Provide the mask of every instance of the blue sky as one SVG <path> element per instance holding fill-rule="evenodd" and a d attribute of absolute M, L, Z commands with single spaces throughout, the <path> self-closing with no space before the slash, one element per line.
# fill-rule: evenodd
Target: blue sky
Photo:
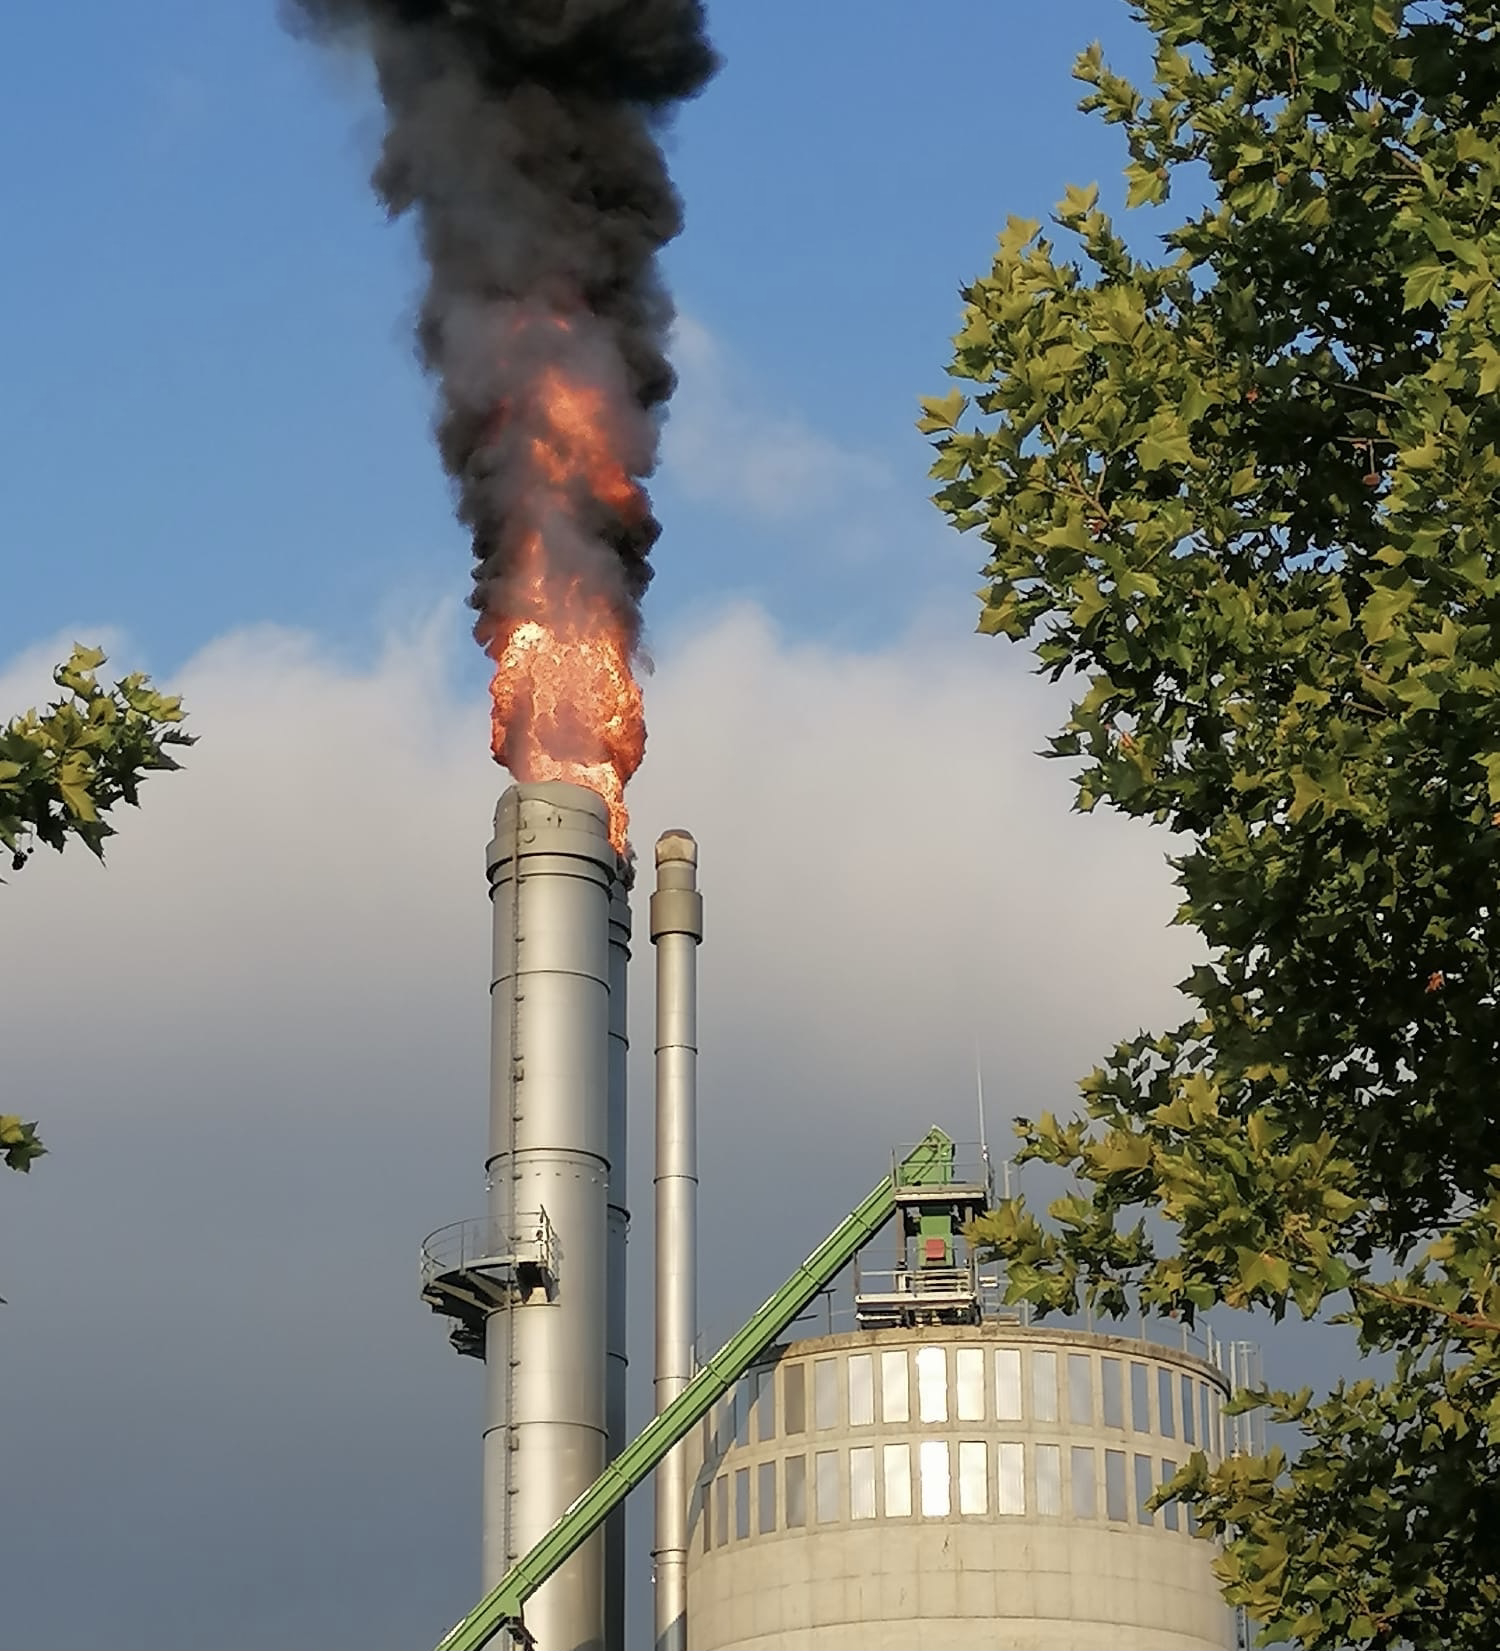
<path fill-rule="evenodd" d="M 366 188 L 379 122 L 358 64 L 289 40 L 270 0 L 85 0 L 49 6 L 0 7 L 0 147 L 7 158 L 0 288 L 0 706 L 26 704 L 61 638 L 100 635 L 186 693 L 200 742 L 185 773 L 154 780 L 102 871 L 81 857 L 40 858 L 0 893 L 6 1107 L 41 1116 L 53 1155 L 0 1193 L 0 1396 L 27 1420 L 0 1455 L 1 1651 L 383 1651 L 430 1642 L 472 1598 L 477 1565 L 478 1386 L 414 1299 L 416 1239 L 478 1206 L 487 1027 L 482 847 L 498 777 L 488 760 L 481 656 L 464 635 L 468 558 L 428 436 L 430 397 L 407 340 L 420 275 L 406 228 L 387 225 Z M 1069 183 L 1098 179 L 1120 201 L 1118 135 L 1076 113 L 1071 61 L 1096 36 L 1120 68 L 1139 73 L 1145 50 L 1122 0 L 711 0 L 726 69 L 672 137 L 690 227 L 670 254 L 683 382 L 655 495 L 665 527 L 647 616 L 661 669 L 647 692 L 653 743 L 632 792 L 639 842 L 689 824 L 704 848 L 704 1324 L 735 1326 L 932 1118 L 968 1132 L 978 1043 L 995 1118 L 1069 1104 L 1073 1082 L 1116 1037 L 1169 1021 L 1192 948 L 1165 928 L 1174 906 L 1160 836 L 1134 823 L 1070 815 L 1066 779 L 1033 758 L 1060 711 L 1015 652 L 972 636 L 977 547 L 953 540 L 929 505 L 916 397 L 939 389 L 962 282 L 983 270 L 1007 214 L 1043 216 Z M 649 946 L 634 974 L 633 1291 L 649 1298 Z M 649 1322 L 635 1312 L 635 1413 L 649 1397 Z M 636 1519 L 633 1621 L 647 1621 L 643 1520 Z M 1301 1351 L 1275 1373 L 1315 1381 L 1329 1360 Z M 944 848 L 915 882 L 914 844 Z"/>
<path fill-rule="evenodd" d="M 379 122 L 358 66 L 292 41 L 276 27 L 273 0 L 207 7 L 184 0 L 130 6 L 86 0 L 65 8 L 9 7 L 0 29 L 0 140 L 9 159 L 0 312 L 5 316 L 4 529 L 12 568 L 0 629 L 4 651 L 71 621 L 122 626 L 163 670 L 233 623 L 303 624 L 356 651 L 403 605 L 463 591 L 467 558 L 426 433 L 430 396 L 412 360 L 406 327 L 420 278 L 408 230 L 387 224 L 365 185 Z M 1142 50 L 1119 0 L 1030 8 L 982 0 L 915 6 L 907 0 L 720 1 L 711 18 L 728 67 L 678 124 L 672 150 L 690 227 L 668 258 L 681 310 L 713 335 L 728 397 L 864 460 L 864 488 L 827 487 L 815 544 L 769 514 L 711 498 L 669 468 L 657 491 L 667 530 L 650 607 L 653 626 L 735 595 L 753 596 L 794 632 L 878 639 L 933 596 L 968 591 L 973 553 L 949 541 L 923 501 L 924 446 L 911 429 L 915 397 L 939 386 L 960 283 L 981 269 L 1007 212 L 1042 214 L 1067 182 L 1118 172 L 1116 136 L 1074 112 L 1073 53 L 1097 35 L 1127 62 Z"/>

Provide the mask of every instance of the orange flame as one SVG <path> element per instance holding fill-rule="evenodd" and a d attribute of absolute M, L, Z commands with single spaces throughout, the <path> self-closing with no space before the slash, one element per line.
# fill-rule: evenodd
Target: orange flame
<path fill-rule="evenodd" d="M 645 515 L 646 499 L 617 454 L 605 392 L 548 367 L 539 377 L 529 412 L 538 429 L 529 442 L 526 513 L 528 525 L 514 584 L 506 592 L 507 615 L 487 627 L 486 648 L 496 667 L 492 681 L 492 747 L 495 757 L 523 782 L 561 780 L 588 787 L 601 796 L 609 808 L 611 842 L 623 853 L 629 829 L 624 789 L 642 761 L 646 736 L 642 695 L 632 668 L 634 621 L 611 591 L 594 589 L 580 574 L 563 572 L 548 532 L 589 530 L 577 517 L 593 503 L 627 522 Z"/>

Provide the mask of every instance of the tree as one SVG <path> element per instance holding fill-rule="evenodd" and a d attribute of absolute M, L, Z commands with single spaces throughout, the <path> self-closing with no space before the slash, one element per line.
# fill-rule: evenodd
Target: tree
<path fill-rule="evenodd" d="M 1137 257 L 1088 188 L 1070 188 L 1054 214 L 1064 251 L 1030 222 L 1010 221 L 990 273 L 970 286 L 950 374 L 974 389 L 924 403 L 942 511 L 988 544 L 980 630 L 1033 643 L 1042 671 L 1077 683 L 1072 713 L 1050 750 L 1076 762 L 1077 808 L 1104 805 L 1181 833 L 1179 921 L 1202 934 L 1210 959 L 1183 984 L 1192 1012 L 1174 1031 L 1127 1040 L 1083 1083 L 1083 1116 L 1017 1121 L 1023 1156 L 1066 1168 L 1079 1188 L 1039 1218 L 1020 1198 L 1005 1202 L 976 1233 L 1008 1264 L 1012 1295 L 1048 1310 L 1143 1308 L 1185 1322 L 1218 1303 L 1348 1321 L 1394 1376 L 1254 1400 L 1303 1436 L 1300 1454 L 1187 1466 L 1170 1487 L 1225 1544 L 1218 1566 L 1229 1600 L 1305 1648 L 1411 1647 L 1488 1651 L 1500 1600 L 1500 1110 L 1494 1076 L 1500 1049 L 1500 400 L 1500 9 L 1468 0 L 1138 0 L 1156 45 L 1153 91 L 1141 94 L 1091 49 L 1076 64 L 1087 109 L 1124 129 L 1129 207 L 1165 205 L 1176 186 L 1208 204 L 1182 214 L 1157 259 Z"/>
<path fill-rule="evenodd" d="M 61 851 L 75 837 L 102 860 L 105 840 L 114 833 L 107 817 L 119 803 L 137 805 L 139 784 L 148 772 L 179 768 L 171 749 L 193 743 L 180 727 L 184 717 L 179 698 L 159 694 L 143 674 L 131 674 L 109 689 L 101 687 L 94 672 L 107 661 L 104 652 L 75 646 L 69 659 L 54 671 L 54 680 L 67 694 L 41 711 L 29 710 L 0 731 L 0 841 L 10 853 L 12 870 L 23 870 L 37 842 Z M 0 1157 L 10 1168 L 25 1171 L 45 1151 L 32 1125 L 13 1115 L 0 1114 Z"/>

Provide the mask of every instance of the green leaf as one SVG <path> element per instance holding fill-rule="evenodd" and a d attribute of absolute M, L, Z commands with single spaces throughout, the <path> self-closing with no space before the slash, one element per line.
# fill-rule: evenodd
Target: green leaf
<path fill-rule="evenodd" d="M 1406 274 L 1404 289 L 1404 306 L 1408 311 L 1421 305 L 1440 302 L 1450 288 L 1450 267 L 1436 259 L 1428 259 L 1409 268 Z"/>
<path fill-rule="evenodd" d="M 920 402 L 925 414 L 924 418 L 918 421 L 918 429 L 926 433 L 933 433 L 953 430 L 968 406 L 968 399 L 956 388 L 945 397 L 923 397 Z"/>
<path fill-rule="evenodd" d="M 1137 448 L 1137 456 L 1143 469 L 1149 473 L 1169 464 L 1186 466 L 1192 462 L 1193 452 L 1187 430 L 1179 418 L 1171 414 L 1162 414 L 1153 420 Z"/>

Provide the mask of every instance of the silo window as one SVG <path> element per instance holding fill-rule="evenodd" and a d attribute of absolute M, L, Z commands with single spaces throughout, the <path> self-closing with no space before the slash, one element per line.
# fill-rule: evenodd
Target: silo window
<path fill-rule="evenodd" d="M 948 1402 L 946 1356 L 945 1349 L 939 1345 L 920 1348 L 916 1355 L 919 1414 L 922 1423 L 939 1423 L 948 1421 Z"/>
<path fill-rule="evenodd" d="M 905 1518 L 911 1515 L 912 1505 L 910 1447 L 906 1444 L 896 1444 L 883 1447 L 884 1513 L 886 1518 Z"/>
<path fill-rule="evenodd" d="M 1212 1422 L 1210 1407 L 1210 1388 L 1201 1382 L 1198 1386 L 1200 1414 L 1200 1438 L 1205 1449 L 1211 1451 L 1214 1446 Z"/>
<path fill-rule="evenodd" d="M 1092 1373 L 1090 1356 L 1085 1354 L 1069 1354 L 1068 1359 L 1069 1399 L 1069 1419 L 1073 1424 L 1092 1425 L 1094 1420 Z"/>
<path fill-rule="evenodd" d="M 921 1512 L 924 1517 L 947 1517 L 951 1504 L 949 1446 L 945 1440 L 926 1440 L 919 1447 L 920 1501 Z"/>
<path fill-rule="evenodd" d="M 832 1358 L 815 1360 L 814 1367 L 814 1419 L 816 1429 L 828 1429 L 837 1426 L 837 1360 Z"/>
<path fill-rule="evenodd" d="M 1058 1445 L 1043 1444 L 1032 1447 L 1035 1472 L 1036 1511 L 1039 1516 L 1060 1517 L 1062 1513 L 1061 1450 Z"/>
<path fill-rule="evenodd" d="M 752 1391 L 751 1378 L 744 1378 L 735 1388 L 733 1397 L 734 1413 L 734 1444 L 742 1448 L 749 1445 L 751 1432 L 751 1421 L 750 1414 Z"/>
<path fill-rule="evenodd" d="M 855 1354 L 848 1357 L 847 1370 L 848 1400 L 848 1420 L 850 1426 L 866 1426 L 874 1423 L 873 1354 Z"/>
<path fill-rule="evenodd" d="M 1164 1368 L 1158 1370 L 1158 1402 L 1159 1430 L 1164 1437 L 1176 1438 L 1174 1407 L 1173 1379 L 1172 1372 Z"/>
<path fill-rule="evenodd" d="M 815 1461 L 816 1518 L 820 1523 L 835 1522 L 839 1516 L 839 1453 L 835 1451 L 817 1452 Z"/>
<path fill-rule="evenodd" d="M 729 1539 L 728 1492 L 728 1476 L 720 1476 L 715 1482 L 714 1511 L 714 1527 L 717 1545 L 723 1547 Z"/>
<path fill-rule="evenodd" d="M 1186 1444 L 1197 1444 L 1195 1422 L 1193 1392 L 1193 1383 L 1190 1377 L 1184 1375 L 1180 1378 L 1181 1400 L 1182 1436 Z"/>
<path fill-rule="evenodd" d="M 905 1350 L 881 1352 L 882 1408 L 883 1420 L 888 1423 L 909 1421 L 909 1391 L 907 1355 Z"/>
<path fill-rule="evenodd" d="M 1002 1443 L 997 1446 L 998 1510 L 999 1514 L 1024 1514 L 1026 1510 L 1024 1474 L 1024 1447 L 1018 1443 Z"/>
<path fill-rule="evenodd" d="M 710 1551 L 712 1544 L 713 1522 L 711 1512 L 711 1495 L 712 1483 L 703 1485 L 701 1493 L 700 1519 L 702 1534 L 702 1550 L 705 1554 Z"/>
<path fill-rule="evenodd" d="M 766 1369 L 757 1373 L 755 1409 L 757 1441 L 762 1443 L 774 1440 L 776 1433 L 775 1383 L 774 1370 Z"/>
<path fill-rule="evenodd" d="M 1126 1456 L 1123 1451 L 1107 1450 L 1105 1454 L 1105 1489 L 1106 1515 L 1109 1520 L 1124 1521 L 1129 1517 L 1128 1509 L 1126 1479 Z"/>
<path fill-rule="evenodd" d="M 1097 1518 L 1097 1497 L 1095 1453 L 1092 1447 L 1071 1447 L 1071 1496 L 1073 1518 Z"/>
<path fill-rule="evenodd" d="M 849 1454 L 849 1492 L 850 1502 L 849 1515 L 852 1520 L 874 1519 L 876 1515 L 875 1490 L 875 1450 L 871 1447 L 852 1448 Z"/>
<path fill-rule="evenodd" d="M 1031 1355 L 1033 1416 L 1036 1421 L 1055 1422 L 1058 1418 L 1058 1372 L 1057 1355 L 1052 1352 L 1036 1352 Z"/>
<path fill-rule="evenodd" d="M 750 1492 L 750 1474 L 748 1468 L 737 1469 L 735 1475 L 735 1534 L 737 1540 L 743 1541 L 749 1539 L 751 1528 Z"/>
<path fill-rule="evenodd" d="M 983 1421 L 985 1417 L 985 1353 L 983 1348 L 958 1348 L 955 1354 L 955 1369 L 957 1416 L 960 1421 Z"/>
<path fill-rule="evenodd" d="M 1224 1454 L 1222 1432 L 1223 1424 L 1222 1420 L 1221 1395 L 1217 1389 L 1210 1389 L 1210 1409 L 1211 1423 L 1209 1436 L 1210 1448 L 1220 1456 Z"/>
<path fill-rule="evenodd" d="M 757 1527 L 760 1534 L 773 1533 L 777 1527 L 777 1465 L 773 1460 L 760 1463 L 757 1470 Z"/>
<path fill-rule="evenodd" d="M 1154 1517 L 1147 1504 L 1156 1487 L 1153 1459 L 1149 1456 L 1137 1454 L 1134 1458 L 1136 1517 L 1138 1524 L 1153 1525 Z"/>
<path fill-rule="evenodd" d="M 783 1382 L 783 1403 L 786 1433 L 790 1436 L 804 1433 L 806 1424 L 805 1383 L 805 1365 L 799 1363 L 785 1367 Z"/>
<path fill-rule="evenodd" d="M 1130 1368 L 1131 1386 L 1132 1426 L 1134 1431 L 1144 1433 L 1151 1431 L 1149 1383 L 1149 1369 L 1145 1364 L 1133 1363 Z"/>
<path fill-rule="evenodd" d="M 1124 1428 L 1123 1372 L 1120 1360 L 1106 1357 L 1101 1360 L 1101 1374 L 1103 1421 L 1106 1427 Z"/>
<path fill-rule="evenodd" d="M 806 1456 L 798 1455 L 786 1459 L 784 1480 L 785 1496 L 785 1524 L 787 1528 L 800 1528 L 806 1525 Z"/>
<path fill-rule="evenodd" d="M 998 1348 L 995 1353 L 996 1393 L 996 1420 L 1021 1420 L 1021 1350 L 1014 1348 Z M 968 1418 L 960 1411 L 960 1419 L 982 1419 L 982 1417 Z"/>
<path fill-rule="evenodd" d="M 988 1513 L 988 1467 L 986 1442 L 960 1442 L 958 1447 L 959 1509 L 961 1514 L 982 1516 Z M 1002 1452 L 1008 1448 L 1021 1448 L 1000 1446 Z"/>
<path fill-rule="evenodd" d="M 1175 1500 L 1165 1504 L 1162 1510 L 1166 1530 L 1179 1531 L 1179 1505 Z M 1162 1466 L 1163 1483 L 1168 1483 L 1177 1473 L 1177 1463 L 1169 1459 L 1163 1459 Z"/>

